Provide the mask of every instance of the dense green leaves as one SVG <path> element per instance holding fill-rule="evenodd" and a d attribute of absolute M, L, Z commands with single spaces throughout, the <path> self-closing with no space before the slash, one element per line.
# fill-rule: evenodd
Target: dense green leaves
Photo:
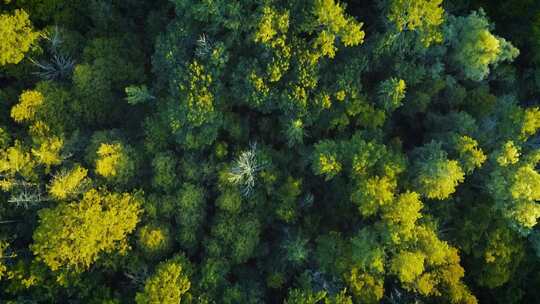
<path fill-rule="evenodd" d="M 379 303 L 537 303 L 540 278 L 540 214 L 539 61 L 540 5 L 533 1 L 388 0 L 378 1 L 186 0 L 126 1 L 0 0 L 0 241 L 0 298 L 3 303 L 283 303 L 326 304 Z"/>

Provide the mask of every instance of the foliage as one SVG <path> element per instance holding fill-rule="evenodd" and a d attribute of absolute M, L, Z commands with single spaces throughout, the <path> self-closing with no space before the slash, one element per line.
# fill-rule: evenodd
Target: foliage
<path fill-rule="evenodd" d="M 151 277 L 146 280 L 143 292 L 137 294 L 135 300 L 137 304 L 156 303 L 173 304 L 189 302 L 190 296 L 188 292 L 191 286 L 189 279 L 185 273 L 185 267 L 179 259 L 173 259 L 160 263 L 156 268 L 155 272 Z"/>
<path fill-rule="evenodd" d="M 138 242 L 143 251 L 148 254 L 152 256 L 159 256 L 163 254 L 170 249 L 171 245 L 171 238 L 169 229 L 165 226 L 161 226 L 150 224 L 142 227 L 138 230 Z"/>
<path fill-rule="evenodd" d="M 391 0 L 389 6 L 388 19 L 394 23 L 398 31 L 410 30 L 411 31 L 417 31 L 423 43 L 427 47 L 434 43 L 438 43 L 442 42 L 443 36 L 440 29 L 441 25 L 444 21 L 444 10 L 442 6 L 442 0 L 436 0 L 432 1 L 428 0 Z"/>
<path fill-rule="evenodd" d="M 80 202 L 62 203 L 55 207 L 43 209 L 39 213 L 39 224 L 33 235 L 34 243 L 32 247 L 32 252 L 52 270 L 71 271 L 80 272 L 88 269 L 104 253 L 112 253 L 116 251 L 124 254 L 129 248 L 125 238 L 134 230 L 139 218 L 141 202 L 138 195 L 109 193 L 92 189 L 85 193 Z"/>
<path fill-rule="evenodd" d="M 130 147 L 124 145 L 120 143 L 102 143 L 97 150 L 97 155 L 98 157 L 96 161 L 95 168 L 96 173 L 114 182 L 125 184 L 134 176 L 136 169 L 136 163 L 132 154 L 135 153 L 131 151 Z"/>
<path fill-rule="evenodd" d="M 184 183 L 181 187 L 176 199 L 176 216 L 179 224 L 179 228 L 178 240 L 180 241 L 181 245 L 187 248 L 191 248 L 195 247 L 198 241 L 198 236 L 204 220 L 205 220 L 205 193 L 203 188 L 190 183 Z"/>
<path fill-rule="evenodd" d="M 126 99 L 128 103 L 133 105 L 146 102 L 155 99 L 155 97 L 151 94 L 145 84 L 140 86 L 129 86 L 125 88 L 126 98 Z"/>
<path fill-rule="evenodd" d="M 65 200 L 86 192 L 87 188 L 91 181 L 87 178 L 88 170 L 84 168 L 79 165 L 77 165 L 70 170 L 63 170 L 57 173 L 52 180 L 50 185 L 49 190 L 50 195 L 56 199 L 61 200 Z"/>
<path fill-rule="evenodd" d="M 414 152 L 417 156 L 414 165 L 416 175 L 415 182 L 416 187 L 421 194 L 430 199 L 445 199 L 455 192 L 455 189 L 458 184 L 464 181 L 464 173 L 457 161 L 447 159 L 447 153 L 441 149 L 440 144 L 435 142 L 431 142 L 425 146 L 419 148 Z"/>
<path fill-rule="evenodd" d="M 255 182 L 256 174 L 264 168 L 265 164 L 262 160 L 258 159 L 256 144 L 252 144 L 249 150 L 245 151 L 240 154 L 231 168 L 228 177 L 229 182 L 236 185 L 240 186 L 241 190 L 244 195 L 249 195 L 253 190 L 255 186 Z"/>
<path fill-rule="evenodd" d="M 448 27 L 448 38 L 455 49 L 453 56 L 454 60 L 463 67 L 465 76 L 470 79 L 479 81 L 485 78 L 489 72 L 489 66 L 497 64 L 501 62 L 514 59 L 520 52 L 510 43 L 503 38 L 495 36 L 489 32 L 489 23 L 483 10 L 471 13 L 468 17 L 456 17 L 449 20 Z"/>
<path fill-rule="evenodd" d="M 536 303 L 540 297 L 540 235 L 537 221 L 540 217 L 540 107 L 540 2 L 532 0 L 489 1 L 483 0 L 278 1 L 274 0 L 158 0 L 154 1 L 0 0 L 0 298 L 2 303 L 301 303 L 324 304 L 378 303 Z"/>
<path fill-rule="evenodd" d="M 18 104 L 14 106 L 11 111 L 11 116 L 16 122 L 31 121 L 34 119 L 38 108 L 43 104 L 43 97 L 41 93 L 34 91 L 26 91 L 21 94 Z"/>
<path fill-rule="evenodd" d="M 39 37 L 39 32 L 34 31 L 33 27 L 30 21 L 28 13 L 24 10 L 17 9 L 19 10 L 14 10 L 12 14 L 6 13 L 0 15 L 0 38 L 3 42 L 0 48 L 0 66 L 8 64 L 18 64 L 24 57 L 25 53 L 27 53 Z"/>

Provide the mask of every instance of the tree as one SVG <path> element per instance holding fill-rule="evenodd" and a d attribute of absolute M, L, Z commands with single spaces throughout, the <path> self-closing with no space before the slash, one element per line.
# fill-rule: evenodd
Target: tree
<path fill-rule="evenodd" d="M 9 244 L 8 242 L 4 241 L 0 241 L 0 280 L 9 275 L 8 269 L 4 261 L 3 260 L 7 259 L 15 256 L 10 256 L 8 252 Z"/>
<path fill-rule="evenodd" d="M 241 193 L 235 189 L 227 189 L 217 198 L 216 203 L 217 207 L 233 214 L 238 214 L 242 209 L 242 205 L 243 205 Z"/>
<path fill-rule="evenodd" d="M 252 214 L 248 214 L 233 216 L 229 214 L 220 213 L 217 214 L 211 227 L 211 238 L 206 246 L 210 256 L 218 258 L 225 258 L 229 260 L 231 264 L 239 264 L 244 263 L 255 254 L 255 250 L 259 243 L 261 232 L 261 224 L 257 217 Z"/>
<path fill-rule="evenodd" d="M 113 182 L 121 184 L 126 184 L 134 177 L 136 170 L 136 161 L 134 158 L 134 152 L 131 147 L 125 145 L 119 142 L 115 142 L 113 143 L 101 143 L 97 151 L 97 155 L 98 157 L 95 164 L 95 169 L 96 173 Z"/>
<path fill-rule="evenodd" d="M 64 145 L 63 139 L 56 137 L 49 137 L 44 141 L 40 143 L 39 147 L 35 149 L 30 149 L 33 155 L 38 163 L 43 165 L 46 167 L 46 171 L 49 171 L 51 166 L 62 164 L 63 158 L 61 154 L 61 150 Z"/>
<path fill-rule="evenodd" d="M 74 118 L 73 112 L 70 107 L 72 95 L 62 86 L 52 82 L 39 82 L 36 86 L 34 90 L 27 90 L 22 93 L 19 98 L 19 103 L 13 106 L 11 110 L 11 118 L 18 123 L 24 123 L 30 125 L 30 131 L 33 132 L 33 137 L 45 137 L 53 135 L 62 137 L 67 130 L 75 129 L 77 123 Z"/>
<path fill-rule="evenodd" d="M 436 0 L 432 1 L 428 0 L 391 0 L 389 4 L 388 13 L 387 17 L 395 26 L 398 32 L 401 32 L 405 30 L 413 31 L 417 31 L 420 38 L 424 45 L 427 47 L 434 43 L 438 43 L 442 42 L 443 38 L 441 27 L 444 21 L 444 10 L 442 6 L 442 0 Z"/>
<path fill-rule="evenodd" d="M 120 92 L 131 83 L 140 83 L 144 81 L 141 62 L 143 62 L 138 47 L 126 48 L 122 46 L 129 43 L 135 47 L 138 43 L 137 39 L 129 35 L 129 34 L 108 38 L 96 38 L 88 41 L 82 53 L 82 61 L 75 66 L 73 73 L 73 93 L 75 100 L 70 104 L 74 115 L 88 126 L 103 125 L 120 118 L 128 104 L 115 102 L 123 97 Z"/>
<path fill-rule="evenodd" d="M 164 225 L 149 224 L 142 227 L 138 230 L 138 243 L 143 252 L 147 254 L 152 257 L 159 257 L 168 251 L 171 247 L 171 240 L 170 229 Z"/>
<path fill-rule="evenodd" d="M 468 136 L 464 135 L 457 138 L 455 144 L 456 145 L 455 149 L 457 152 L 460 165 L 467 174 L 472 173 L 474 169 L 481 167 L 484 163 L 488 157 L 484 153 L 480 147 L 478 147 L 478 142 L 472 138 Z"/>
<path fill-rule="evenodd" d="M 184 183 L 177 195 L 176 200 L 176 218 L 178 222 L 180 230 L 177 239 L 184 248 L 189 249 L 195 249 L 200 241 L 199 238 L 203 223 L 206 217 L 205 209 L 206 205 L 205 191 L 202 187 L 188 183 Z"/>
<path fill-rule="evenodd" d="M 287 238 L 282 246 L 285 252 L 286 259 L 294 266 L 300 266 L 305 263 L 308 259 L 309 255 L 309 248 L 308 244 L 309 240 L 304 238 L 301 234 L 297 234 L 297 235 Z"/>
<path fill-rule="evenodd" d="M 176 184 L 177 186 L 177 177 L 176 170 L 177 162 L 175 157 L 170 153 L 165 152 L 157 155 L 152 161 L 152 166 L 154 171 L 154 175 L 152 183 L 154 187 L 159 189 L 168 190 L 173 189 Z"/>
<path fill-rule="evenodd" d="M 77 195 L 81 194 L 87 191 L 91 183 L 90 179 L 87 176 L 88 170 L 84 168 L 79 165 L 75 165 L 72 169 L 69 170 L 63 169 L 56 173 L 49 186 L 49 194 L 54 198 L 58 200 L 63 200 L 70 199 Z"/>
<path fill-rule="evenodd" d="M 536 169 L 539 159 L 537 151 L 521 157 L 519 151 L 511 141 L 504 145 L 500 151 L 496 151 L 493 156 L 496 161 L 495 168 L 491 172 L 487 181 L 487 190 L 491 194 L 495 201 L 495 209 L 500 210 L 506 218 L 510 220 L 510 224 L 519 232 L 525 235 L 529 234 L 540 216 L 540 206 L 537 202 L 540 197 L 540 175 Z"/>
<path fill-rule="evenodd" d="M 142 103 L 155 99 L 155 97 L 151 94 L 146 85 L 142 85 L 140 86 L 129 86 L 125 88 L 126 98 L 127 102 L 130 104 L 135 105 L 141 103 Z"/>
<path fill-rule="evenodd" d="M 451 17 L 448 21 L 448 25 L 446 29 L 447 39 L 453 48 L 452 58 L 462 69 L 465 76 L 470 79 L 478 81 L 482 80 L 488 75 L 490 66 L 505 61 L 511 61 L 519 54 L 519 50 L 514 47 L 511 43 L 502 38 L 495 36 L 489 32 L 489 23 L 482 9 L 465 17 Z"/>
<path fill-rule="evenodd" d="M 530 0 L 382 0 L 378 1 L 302 0 L 158 0 L 154 1 L 0 0 L 0 259 L 0 298 L 7 303 L 168 303 L 306 303 L 319 304 L 386 303 L 536 303 L 540 297 L 539 244 L 540 152 L 539 61 L 540 1 Z"/>
<path fill-rule="evenodd" d="M 298 289 L 291 289 L 288 294 L 288 296 L 284 303 L 287 304 L 315 304 L 320 303 L 326 297 L 327 293 L 323 291 L 316 292 L 310 291 L 305 291 Z"/>
<path fill-rule="evenodd" d="M 0 38 L 3 42 L 0 48 L 0 66 L 8 64 L 17 64 L 23 59 L 25 54 L 30 50 L 32 46 L 37 40 L 40 32 L 34 31 L 28 15 L 24 10 L 18 9 L 11 14 L 0 14 Z"/>
<path fill-rule="evenodd" d="M 416 189 L 427 198 L 440 200 L 445 199 L 455 192 L 455 189 L 458 184 L 464 181 L 464 173 L 457 161 L 447 159 L 447 153 L 441 149 L 441 144 L 433 141 L 426 145 L 415 150 L 415 159 L 413 172 L 416 176 L 414 182 Z"/>
<path fill-rule="evenodd" d="M 135 228 L 138 222 L 141 211 L 141 200 L 139 194 L 118 193 L 108 193 L 105 189 L 98 190 L 92 189 L 85 193 L 80 202 L 62 203 L 55 207 L 42 209 L 39 213 L 39 224 L 33 235 L 34 243 L 31 247 L 33 253 L 53 271 L 68 271 L 81 272 L 86 270 L 99 259 L 100 255 L 115 252 L 124 253 L 128 250 L 127 237 Z"/>
<path fill-rule="evenodd" d="M 191 296 L 188 292 L 191 286 L 191 282 L 186 274 L 185 266 L 181 258 L 174 258 L 161 263 L 157 266 L 153 275 L 147 279 L 144 285 L 144 291 L 137 293 L 135 300 L 136 304 L 157 304 L 159 303 L 166 304 L 190 303 Z"/>
<path fill-rule="evenodd" d="M 324 175 L 326 180 L 330 180 L 342 171 L 342 164 L 338 160 L 338 146 L 335 142 L 329 141 L 321 141 L 315 145 L 315 151 L 313 157 L 313 170 L 316 175 Z"/>
<path fill-rule="evenodd" d="M 395 192 L 397 186 L 396 181 L 386 176 L 381 177 L 375 176 L 359 182 L 359 185 L 356 191 L 352 193 L 351 200 L 358 205 L 358 210 L 362 216 L 366 217 L 374 215 L 378 212 L 380 208 L 391 203 L 394 200 Z"/>
<path fill-rule="evenodd" d="M 314 255 L 319 267 L 323 272 L 331 274 L 338 277 L 347 271 L 347 269 L 350 264 L 350 244 L 341 236 L 340 232 L 332 231 L 327 234 L 319 236 L 316 240 L 316 247 Z"/>
<path fill-rule="evenodd" d="M 19 141 L 15 141 L 13 146 L 7 148 L 7 149 L 0 151 L 0 171 L 3 175 L 3 183 L 2 188 L 10 189 L 14 185 L 16 176 L 19 175 L 24 178 L 29 179 L 35 176 L 34 170 L 36 163 L 31 154 Z"/>
<path fill-rule="evenodd" d="M 524 255 L 524 250 L 523 241 L 513 231 L 508 228 L 503 226 L 488 233 L 483 250 L 475 254 L 485 261 L 479 265 L 481 265 L 478 276 L 479 284 L 491 288 L 501 286 L 507 282 L 516 270 Z"/>
<path fill-rule="evenodd" d="M 425 258 L 423 254 L 419 252 L 413 252 L 403 251 L 398 253 L 392 258 L 390 266 L 390 271 L 398 276 L 399 280 L 403 283 L 411 283 L 417 279 L 424 271 L 424 260 Z"/>
<path fill-rule="evenodd" d="M 18 104 L 14 106 L 11 111 L 11 117 L 17 122 L 29 122 L 33 121 L 39 108 L 43 103 L 43 96 L 40 92 L 34 91 L 26 91 L 21 94 Z"/>
<path fill-rule="evenodd" d="M 244 196 L 250 195 L 254 189 L 255 185 L 255 180 L 257 173 L 263 169 L 267 164 L 259 157 L 257 149 L 256 144 L 252 144 L 249 150 L 242 152 L 232 166 L 228 175 L 228 179 L 230 183 L 240 186 L 241 191 Z"/>
<path fill-rule="evenodd" d="M 352 17 L 345 15 L 344 10 L 344 5 L 336 2 L 333 0 L 317 0 L 314 2 L 313 13 L 316 21 L 314 23 L 322 29 L 318 34 L 314 41 L 313 47 L 320 50 L 320 55 L 334 58 L 336 50 L 335 43 L 336 38 L 340 38 L 341 42 L 344 46 L 355 46 L 363 43 L 365 34 L 361 29 L 363 24 L 358 22 Z"/>
<path fill-rule="evenodd" d="M 379 88 L 379 99 L 382 106 L 386 111 L 392 111 L 396 109 L 401 106 L 401 101 L 405 98 L 406 86 L 405 81 L 401 79 L 391 78 L 383 82 L 382 82 Z"/>
<path fill-rule="evenodd" d="M 418 194 L 414 192 L 405 192 L 398 196 L 393 203 L 383 207 L 381 218 L 385 223 L 387 232 L 389 235 L 391 241 L 395 243 L 401 243 L 408 240 L 413 237 L 415 223 L 422 217 L 421 209 L 424 207 Z"/>

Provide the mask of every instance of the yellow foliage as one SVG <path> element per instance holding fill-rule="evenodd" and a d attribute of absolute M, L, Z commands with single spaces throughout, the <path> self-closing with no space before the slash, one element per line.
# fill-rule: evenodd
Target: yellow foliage
<path fill-rule="evenodd" d="M 485 66 L 493 62 L 498 58 L 500 51 L 500 43 L 498 39 L 494 36 L 487 30 L 484 30 L 479 33 L 478 38 L 478 42 L 477 40 L 474 47 L 477 47 L 477 51 L 481 52 L 483 56 L 478 56 L 477 59 L 478 60 L 476 64 L 480 66 Z"/>
<path fill-rule="evenodd" d="M 393 257 L 391 262 L 390 271 L 394 274 L 398 276 L 399 280 L 403 283 L 411 283 L 424 272 L 424 263 L 425 257 L 422 253 L 418 252 L 414 252 L 402 251 Z"/>
<path fill-rule="evenodd" d="M 430 273 L 424 273 L 416 280 L 415 285 L 416 288 L 420 294 L 425 296 L 434 295 L 439 295 L 441 294 L 437 291 L 436 286 L 438 283 L 434 274 Z"/>
<path fill-rule="evenodd" d="M 170 244 L 170 234 L 168 228 L 152 225 L 145 225 L 139 230 L 138 235 L 138 241 L 142 248 L 142 249 L 151 254 L 160 253 L 167 249 Z"/>
<path fill-rule="evenodd" d="M 277 44 L 284 43 L 284 36 L 288 30 L 289 26 L 289 13 L 287 12 L 280 13 L 273 9 L 269 7 L 264 7 L 262 17 L 258 24 L 258 28 L 254 36 L 254 41 L 259 42 L 265 44 L 270 43 L 271 47 L 276 47 Z M 274 39 L 279 33 L 280 37 L 276 39 Z"/>
<path fill-rule="evenodd" d="M 407 193 L 400 194 L 396 201 L 388 205 L 389 206 L 383 209 L 382 219 L 386 222 L 392 242 L 397 243 L 407 240 L 412 237 L 414 228 L 417 220 L 422 217 L 421 210 L 423 206 L 419 194 L 412 192 L 405 192 Z"/>
<path fill-rule="evenodd" d="M 439 239 L 436 234 L 433 230 L 425 226 L 419 226 L 415 229 L 417 244 L 422 250 L 425 254 L 426 259 L 425 261 L 427 266 L 433 267 L 442 265 L 450 261 L 448 257 L 453 255 L 457 255 L 457 251 L 451 247 L 445 242 Z"/>
<path fill-rule="evenodd" d="M 186 85 L 181 85 L 181 89 L 186 91 L 187 95 L 186 97 L 188 112 L 187 116 L 189 121 L 198 126 L 208 119 L 208 114 L 214 111 L 214 96 L 210 89 L 213 80 L 211 75 L 206 72 L 204 66 L 195 60 L 189 66 L 189 77 Z"/>
<path fill-rule="evenodd" d="M 335 43 L 336 38 L 340 38 L 344 46 L 348 47 L 362 44 L 364 40 L 365 34 L 361 29 L 363 24 L 358 22 L 352 17 L 346 15 L 344 11 L 344 6 L 332 0 L 315 0 L 313 9 L 313 13 L 319 26 L 322 26 L 322 31 L 319 32 L 317 37 L 314 41 L 313 48 L 320 51 L 320 56 L 326 56 L 333 59 L 336 50 Z"/>
<path fill-rule="evenodd" d="M 53 197 L 59 200 L 63 200 L 68 198 L 73 195 L 80 193 L 88 182 L 86 178 L 87 176 L 88 170 L 78 165 L 69 171 L 60 173 L 60 174 L 55 176 L 52 181 L 49 188 L 49 194 Z"/>
<path fill-rule="evenodd" d="M 4 261 L 9 257 L 7 256 L 6 255 L 6 249 L 8 248 L 9 244 L 5 241 L 0 241 L 0 281 L 5 277 L 8 275 L 7 268 L 7 267 L 4 263 Z"/>
<path fill-rule="evenodd" d="M 19 141 L 15 141 L 15 145 L 5 150 L 0 152 L 0 173 L 7 173 L 13 175 L 18 173 L 26 177 L 30 177 L 33 173 L 34 161 L 32 158 L 30 153 L 24 150 L 22 145 Z"/>
<path fill-rule="evenodd" d="M 54 271 L 63 270 L 72 270 L 78 272 L 86 270 L 98 259 L 100 254 L 116 252 L 125 253 L 128 248 L 126 237 L 134 230 L 138 222 L 141 211 L 141 202 L 138 196 L 126 193 L 120 194 L 103 192 L 93 189 L 84 194 L 81 202 L 61 203 L 53 208 L 47 208 L 39 211 L 39 224 L 33 235 L 34 243 L 31 247 L 34 254 Z"/>
<path fill-rule="evenodd" d="M 331 155 L 321 154 L 319 157 L 320 172 L 324 174 L 326 174 L 330 175 L 330 174 L 334 175 L 340 172 L 341 170 L 341 164 L 337 161 L 335 157 Z"/>
<path fill-rule="evenodd" d="M 435 162 L 424 164 L 425 170 L 418 177 L 418 182 L 420 190 L 427 198 L 434 199 L 445 199 L 455 192 L 455 190 L 458 184 L 464 181 L 464 174 L 458 162 L 454 160 L 436 160 Z"/>
<path fill-rule="evenodd" d="M 125 146 L 120 143 L 102 143 L 97 150 L 98 159 L 96 161 L 96 173 L 108 179 L 120 182 L 127 182 L 134 172 L 135 168 L 135 163 Z"/>
<path fill-rule="evenodd" d="M 353 294 L 363 303 L 378 303 L 382 298 L 384 294 L 384 281 L 380 278 L 364 272 L 357 268 L 353 268 L 350 273 L 350 275 L 346 278 L 349 285 Z"/>
<path fill-rule="evenodd" d="M 533 135 L 537 132 L 540 127 L 540 108 L 536 107 L 525 109 L 523 123 L 521 130 L 521 137 L 526 138 Z"/>
<path fill-rule="evenodd" d="M 517 163 L 519 160 L 520 153 L 519 151 L 519 147 L 515 146 L 513 141 L 509 141 L 507 142 L 506 142 L 502 149 L 497 153 L 496 158 L 496 159 L 499 164 L 500 165 L 504 167 L 513 164 Z"/>
<path fill-rule="evenodd" d="M 37 138 L 46 138 L 50 133 L 50 128 L 47 124 L 40 120 L 36 120 L 29 128 L 29 132 L 32 137 Z"/>
<path fill-rule="evenodd" d="M 35 117 L 35 115 L 39 107 L 43 104 L 44 98 L 40 92 L 36 91 L 24 91 L 20 96 L 19 103 L 14 106 L 11 110 L 11 117 L 17 122 L 32 121 Z"/>
<path fill-rule="evenodd" d="M 388 17 L 390 21 L 394 22 L 398 31 L 409 30 L 414 31 L 418 31 L 422 41 L 427 48 L 432 42 L 441 43 L 443 38 L 440 28 L 444 20 L 444 10 L 442 6 L 442 0 L 392 0 Z"/>
<path fill-rule="evenodd" d="M 540 200 L 540 174 L 536 171 L 534 167 L 530 165 L 525 165 L 518 168 L 515 174 L 514 179 L 515 182 L 511 185 L 510 192 L 513 198 L 517 200 L 521 200 L 536 201 Z"/>
<path fill-rule="evenodd" d="M 135 301 L 138 304 L 176 304 L 189 302 L 191 298 L 188 292 L 191 286 L 189 279 L 186 275 L 181 263 L 171 259 L 170 261 L 164 262 L 158 265 L 154 274 L 146 280 L 143 292 L 137 293 Z"/>
<path fill-rule="evenodd" d="M 49 137 L 45 141 L 41 143 L 38 149 L 31 149 L 32 153 L 35 157 L 38 163 L 45 165 L 48 169 L 51 166 L 60 164 L 63 160 L 60 154 L 60 150 L 62 149 L 63 145 L 63 139 L 56 137 Z"/>
<path fill-rule="evenodd" d="M 536 202 L 532 201 L 518 201 L 512 209 L 510 213 L 511 217 L 526 229 L 532 229 L 537 224 L 537 220 L 540 216 L 540 204 Z"/>
<path fill-rule="evenodd" d="M 17 64 L 24 58 L 24 54 L 28 52 L 36 40 L 39 36 L 39 33 L 34 31 L 28 15 L 24 10 L 18 9 L 11 14 L 1 14 L 0 17 L 0 42 L 0 66 L 8 64 Z"/>
<path fill-rule="evenodd" d="M 362 216 L 371 216 L 378 212 L 379 208 L 389 204 L 394 198 L 394 193 L 397 185 L 395 180 L 386 176 L 381 177 L 374 176 L 360 182 L 358 190 L 352 194 L 352 200 L 359 205 L 359 211 Z"/>
<path fill-rule="evenodd" d="M 322 31 L 318 36 L 316 39 L 314 44 L 315 48 L 320 49 L 322 56 L 327 56 L 331 58 L 335 57 L 335 53 L 337 49 L 338 48 L 334 46 L 335 35 L 331 33 L 328 31 Z"/>
<path fill-rule="evenodd" d="M 96 162 L 96 172 L 101 175 L 105 177 L 109 177 L 117 175 L 117 168 L 121 158 L 122 148 L 120 144 L 108 144 L 102 143 L 98 149 L 97 153 L 99 158 Z"/>
<path fill-rule="evenodd" d="M 478 146 L 478 142 L 472 138 L 467 136 L 462 136 L 458 138 L 457 147 L 458 152 L 460 160 L 464 169 L 467 173 L 471 173 L 475 168 L 480 168 L 487 158 L 483 151 Z"/>

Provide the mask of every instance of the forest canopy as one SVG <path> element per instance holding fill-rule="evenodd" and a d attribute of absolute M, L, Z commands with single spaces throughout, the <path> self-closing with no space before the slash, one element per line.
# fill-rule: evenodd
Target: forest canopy
<path fill-rule="evenodd" d="M 540 297 L 540 58 L 540 2 L 535 0 L 366 0 L 153 0 L 0 0 L 0 303 L 101 303 L 105 304 L 254 303 L 319 304 L 386 303 L 536 303 Z"/>

